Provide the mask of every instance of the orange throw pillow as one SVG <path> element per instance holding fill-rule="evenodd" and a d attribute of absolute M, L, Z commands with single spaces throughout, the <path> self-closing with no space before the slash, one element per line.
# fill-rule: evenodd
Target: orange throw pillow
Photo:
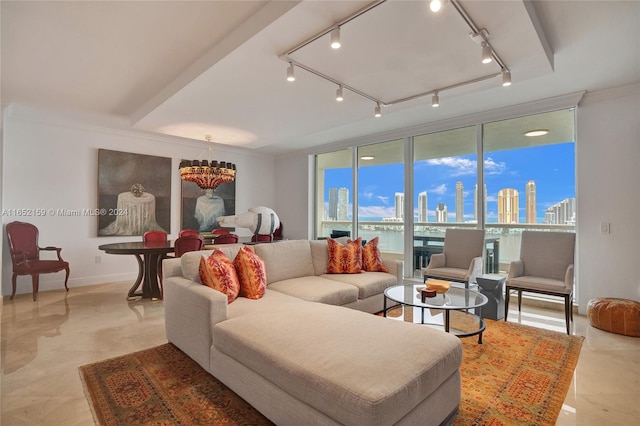
<path fill-rule="evenodd" d="M 264 261 L 247 246 L 243 246 L 238 253 L 233 262 L 240 282 L 240 291 L 239 295 L 251 299 L 260 299 L 265 293 L 267 284 L 266 275 L 266 271 Z"/>
<path fill-rule="evenodd" d="M 380 256 L 380 252 L 378 246 L 379 237 L 375 237 L 364 245 L 362 249 L 362 268 L 364 271 L 377 272 L 388 272 L 382 261 Z"/>
<path fill-rule="evenodd" d="M 358 238 L 356 241 L 348 240 L 346 246 L 343 245 L 331 238 L 328 238 L 328 261 L 327 274 L 351 273 L 361 273 L 362 269 L 362 239 Z"/>
<path fill-rule="evenodd" d="M 199 266 L 199 271 L 201 282 L 205 285 L 223 293 L 228 296 L 228 303 L 233 302 L 238 296 L 240 288 L 239 280 L 233 262 L 220 250 L 217 249 L 208 257 L 202 255 Z"/>

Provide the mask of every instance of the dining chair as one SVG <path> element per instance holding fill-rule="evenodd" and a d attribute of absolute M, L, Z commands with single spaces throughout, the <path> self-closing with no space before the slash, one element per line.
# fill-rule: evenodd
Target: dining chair
<path fill-rule="evenodd" d="M 204 240 L 201 236 L 197 235 L 185 235 L 187 236 L 182 236 L 177 239 L 174 244 L 174 257 L 179 258 L 185 253 L 191 251 L 197 251 L 202 250 L 204 244 Z"/>
<path fill-rule="evenodd" d="M 153 231 L 148 231 L 143 234 L 143 241 L 146 242 L 166 242 L 167 240 L 167 233 L 163 231 L 159 231 L 151 230 Z"/>
<path fill-rule="evenodd" d="M 225 234 L 229 234 L 230 232 L 230 231 L 224 228 L 216 228 L 211 231 L 212 234 L 216 234 L 220 235 Z"/>
<path fill-rule="evenodd" d="M 14 298 L 16 291 L 16 280 L 19 275 L 31 275 L 32 281 L 33 300 L 36 301 L 39 287 L 39 275 L 45 273 L 55 273 L 64 270 L 66 273 L 64 284 L 67 292 L 69 290 L 67 285 L 70 271 L 68 262 L 64 261 L 61 256 L 61 248 L 52 246 L 42 247 L 38 245 L 39 230 L 35 225 L 24 222 L 15 221 L 6 225 L 6 230 L 11 258 L 13 267 L 12 282 L 12 291 L 10 299 Z M 40 259 L 40 251 L 55 251 L 58 258 L 52 260 Z"/>
<path fill-rule="evenodd" d="M 227 234 L 222 234 L 218 236 L 213 239 L 213 244 L 230 244 L 237 243 L 239 238 L 237 234 L 229 233 Z"/>
<path fill-rule="evenodd" d="M 179 232 L 179 237 L 181 237 L 191 235 L 195 235 L 195 236 L 199 235 L 199 231 L 192 229 L 184 229 Z"/>
<path fill-rule="evenodd" d="M 273 240 L 282 240 L 284 239 L 283 234 L 283 224 L 281 219 L 279 227 L 274 230 L 273 235 Z"/>
<path fill-rule="evenodd" d="M 251 238 L 251 242 L 269 242 L 273 241 L 273 235 L 269 234 L 254 234 Z"/>
<path fill-rule="evenodd" d="M 505 320 L 507 320 L 510 292 L 514 290 L 518 292 L 518 309 L 521 310 L 522 291 L 560 297 L 564 298 L 564 304 L 566 331 L 570 335 L 570 324 L 573 320 L 573 295 L 575 240 L 575 233 L 567 232 L 523 231 L 521 237 L 521 243 L 519 259 L 511 262 L 509 271 L 506 281 Z"/>
<path fill-rule="evenodd" d="M 428 278 L 434 278 L 464 283 L 465 288 L 469 289 L 469 283 L 475 282 L 475 277 L 483 273 L 483 263 L 484 241 L 485 231 L 477 229 L 463 229 L 447 228 L 445 233 L 443 253 L 435 253 L 431 255 L 428 265 L 423 272 L 425 282 Z"/>

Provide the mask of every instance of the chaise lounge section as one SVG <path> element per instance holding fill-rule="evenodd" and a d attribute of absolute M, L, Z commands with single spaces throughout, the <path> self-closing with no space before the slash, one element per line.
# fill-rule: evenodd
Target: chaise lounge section
<path fill-rule="evenodd" d="M 165 312 L 167 338 L 213 375 L 278 425 L 414 425 L 437 425 L 452 422 L 460 400 L 460 383 L 461 343 L 453 336 L 424 326 L 396 321 L 369 314 L 382 310 L 383 290 L 402 278 L 402 262 L 384 260 L 389 272 L 369 272 L 358 274 L 324 274 L 328 258 L 326 241 L 296 240 L 254 246 L 255 253 L 264 260 L 268 285 L 263 297 L 256 300 L 240 297 L 229 304 L 226 295 L 201 284 L 198 275 L 199 259 L 211 251 L 194 252 L 164 262 Z M 221 248 L 232 260 L 239 250 L 239 245 Z"/>

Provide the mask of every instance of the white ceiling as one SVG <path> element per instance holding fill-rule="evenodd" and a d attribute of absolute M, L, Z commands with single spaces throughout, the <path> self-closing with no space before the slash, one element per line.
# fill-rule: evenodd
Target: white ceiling
<path fill-rule="evenodd" d="M 293 53 L 291 58 L 391 105 L 384 106 L 382 118 L 373 118 L 374 103 L 346 90 L 343 103 L 334 102 L 336 85 L 296 67 L 296 82 L 285 81 L 287 63 L 278 56 L 363 7 L 368 1 L 42 1 L 0 1 L 2 49 L 2 107 L 14 102 L 63 110 L 128 117 L 134 128 L 201 140 L 210 133 L 216 142 L 276 153 L 292 151 L 583 90 L 591 91 L 640 82 L 640 1 L 459 1 L 479 28 L 487 28 L 492 46 L 513 74 L 513 86 L 503 89 L 499 77 L 440 93 L 440 108 L 430 107 L 431 95 L 394 105 L 392 101 L 499 72 L 497 64 L 481 65 L 479 46 L 469 36 L 469 28 L 448 2 L 438 14 L 431 13 L 425 0 L 390 0 L 342 26 L 342 49 L 330 50 L 328 34 Z"/>

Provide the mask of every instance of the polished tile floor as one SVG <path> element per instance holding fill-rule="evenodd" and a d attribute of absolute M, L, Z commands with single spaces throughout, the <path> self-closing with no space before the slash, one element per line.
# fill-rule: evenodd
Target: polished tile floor
<path fill-rule="evenodd" d="M 2 308 L 1 339 L 1 409 L 0 424 L 8 426 L 31 425 L 92 425 L 93 418 L 84 394 L 78 370 L 78 366 L 166 343 L 162 301 L 127 301 L 125 296 L 131 283 L 125 282 L 73 288 L 67 293 L 60 291 L 41 292 L 37 302 L 33 302 L 30 294 L 19 295 L 13 300 L 5 299 Z M 578 365 L 562 411 L 557 425 L 640 425 L 640 339 L 611 334 L 590 327 L 585 317 L 577 315 L 573 333 L 585 337 Z M 562 332 L 564 328 L 562 313 L 538 308 L 523 307 L 523 313 L 510 312 L 509 320 L 552 329 Z"/>

